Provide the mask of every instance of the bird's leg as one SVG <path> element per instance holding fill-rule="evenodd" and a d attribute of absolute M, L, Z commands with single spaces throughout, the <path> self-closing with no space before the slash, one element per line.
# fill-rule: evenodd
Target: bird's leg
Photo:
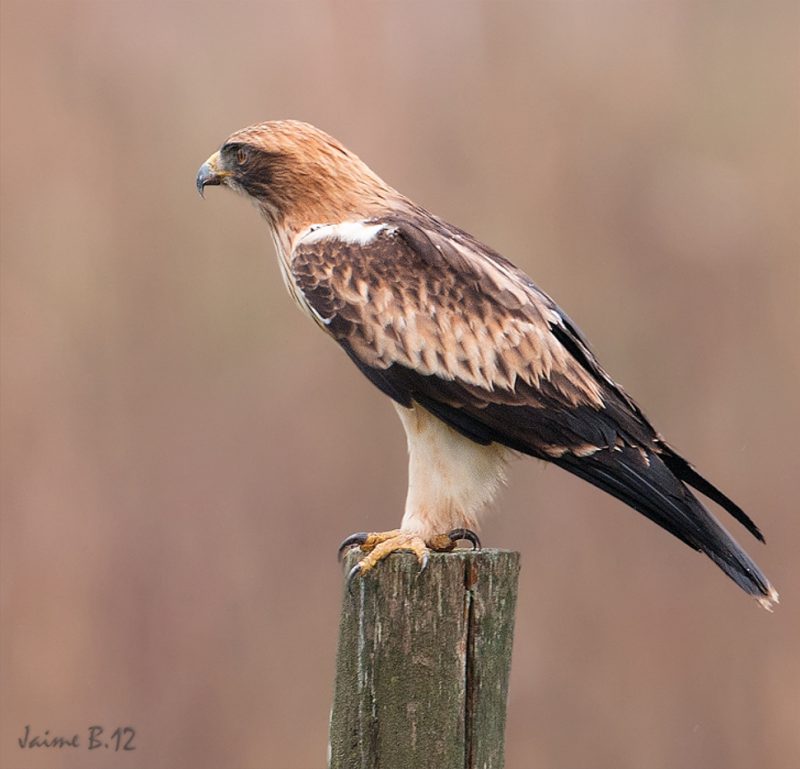
<path fill-rule="evenodd" d="M 348 590 L 354 578 L 359 575 L 364 575 L 390 554 L 396 551 L 409 551 L 415 554 L 420 565 L 420 574 L 427 567 L 430 551 L 447 552 L 452 551 L 459 540 L 466 540 L 472 543 L 473 549 L 480 549 L 480 542 L 477 535 L 469 529 L 459 528 L 445 534 L 435 535 L 426 540 L 416 533 L 398 529 L 385 532 L 358 532 L 346 538 L 339 547 L 339 558 L 342 559 L 346 551 L 353 547 L 357 547 L 368 554 L 352 568 L 347 578 Z"/>

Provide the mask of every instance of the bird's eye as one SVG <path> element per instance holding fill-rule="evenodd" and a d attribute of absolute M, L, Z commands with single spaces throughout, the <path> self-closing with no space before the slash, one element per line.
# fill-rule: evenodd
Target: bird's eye
<path fill-rule="evenodd" d="M 236 152 L 236 158 L 238 164 L 242 165 L 246 162 L 248 154 L 246 149 L 243 147 L 239 147 Z"/>

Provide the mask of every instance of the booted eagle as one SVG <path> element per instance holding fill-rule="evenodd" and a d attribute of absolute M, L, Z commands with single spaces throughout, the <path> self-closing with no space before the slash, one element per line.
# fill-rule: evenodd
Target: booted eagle
<path fill-rule="evenodd" d="M 287 291 L 306 314 L 340 345 L 360 371 L 393 402 L 406 431 L 410 459 L 408 497 L 399 530 L 351 536 L 342 545 L 359 545 L 367 554 L 351 573 L 362 575 L 393 550 L 412 550 L 425 565 L 429 548 L 450 549 L 456 539 L 473 539 L 480 513 L 503 480 L 507 459 L 518 452 L 551 462 L 615 496 L 715 562 L 731 579 L 768 609 L 779 596 L 762 572 L 696 497 L 691 487 L 722 507 L 763 543 L 763 535 L 745 512 L 707 480 L 665 442 L 633 400 L 603 371 L 587 342 L 570 318 L 524 273 L 497 252 L 398 193 L 338 141 L 313 126 L 297 121 L 274 121 L 236 131 L 200 168 L 195 182 L 201 195 L 208 185 L 224 185 L 252 199 L 270 227 Z"/>

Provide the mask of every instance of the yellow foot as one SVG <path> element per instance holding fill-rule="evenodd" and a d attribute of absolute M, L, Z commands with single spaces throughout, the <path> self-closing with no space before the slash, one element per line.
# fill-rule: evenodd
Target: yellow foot
<path fill-rule="evenodd" d="M 351 535 L 343 541 L 339 548 L 340 560 L 346 551 L 355 546 L 368 554 L 350 570 L 347 579 L 347 586 L 349 591 L 354 578 L 359 575 L 364 575 L 390 554 L 396 551 L 410 551 L 416 555 L 420 566 L 420 574 L 427 568 L 430 551 L 450 552 L 460 540 L 471 541 L 474 550 L 480 548 L 480 541 L 475 533 L 467 529 L 455 529 L 446 534 L 435 535 L 427 540 L 412 532 L 397 529 L 386 532 L 377 532 L 373 533 L 361 532 Z"/>

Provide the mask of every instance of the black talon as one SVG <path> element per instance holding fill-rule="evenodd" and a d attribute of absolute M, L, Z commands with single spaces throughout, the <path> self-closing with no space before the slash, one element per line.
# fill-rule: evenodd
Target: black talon
<path fill-rule="evenodd" d="M 353 588 L 353 582 L 356 576 L 358 576 L 361 571 L 361 563 L 359 562 L 354 565 L 348 573 L 346 580 L 346 585 L 348 593 L 352 598 L 353 594 L 352 586 Z"/>
<path fill-rule="evenodd" d="M 481 550 L 481 544 L 477 534 L 472 530 L 464 528 L 459 528 L 453 530 L 448 533 L 448 536 L 454 543 L 460 540 L 470 541 L 473 550 Z"/>
<path fill-rule="evenodd" d="M 343 540 L 339 546 L 338 551 L 338 561 L 341 562 L 347 550 L 354 546 L 359 546 L 363 545 L 369 536 L 367 532 L 356 532 Z"/>
<path fill-rule="evenodd" d="M 422 559 L 420 563 L 420 568 L 417 574 L 417 579 L 427 569 L 430 558 L 430 553 L 426 550 L 423 555 Z"/>

